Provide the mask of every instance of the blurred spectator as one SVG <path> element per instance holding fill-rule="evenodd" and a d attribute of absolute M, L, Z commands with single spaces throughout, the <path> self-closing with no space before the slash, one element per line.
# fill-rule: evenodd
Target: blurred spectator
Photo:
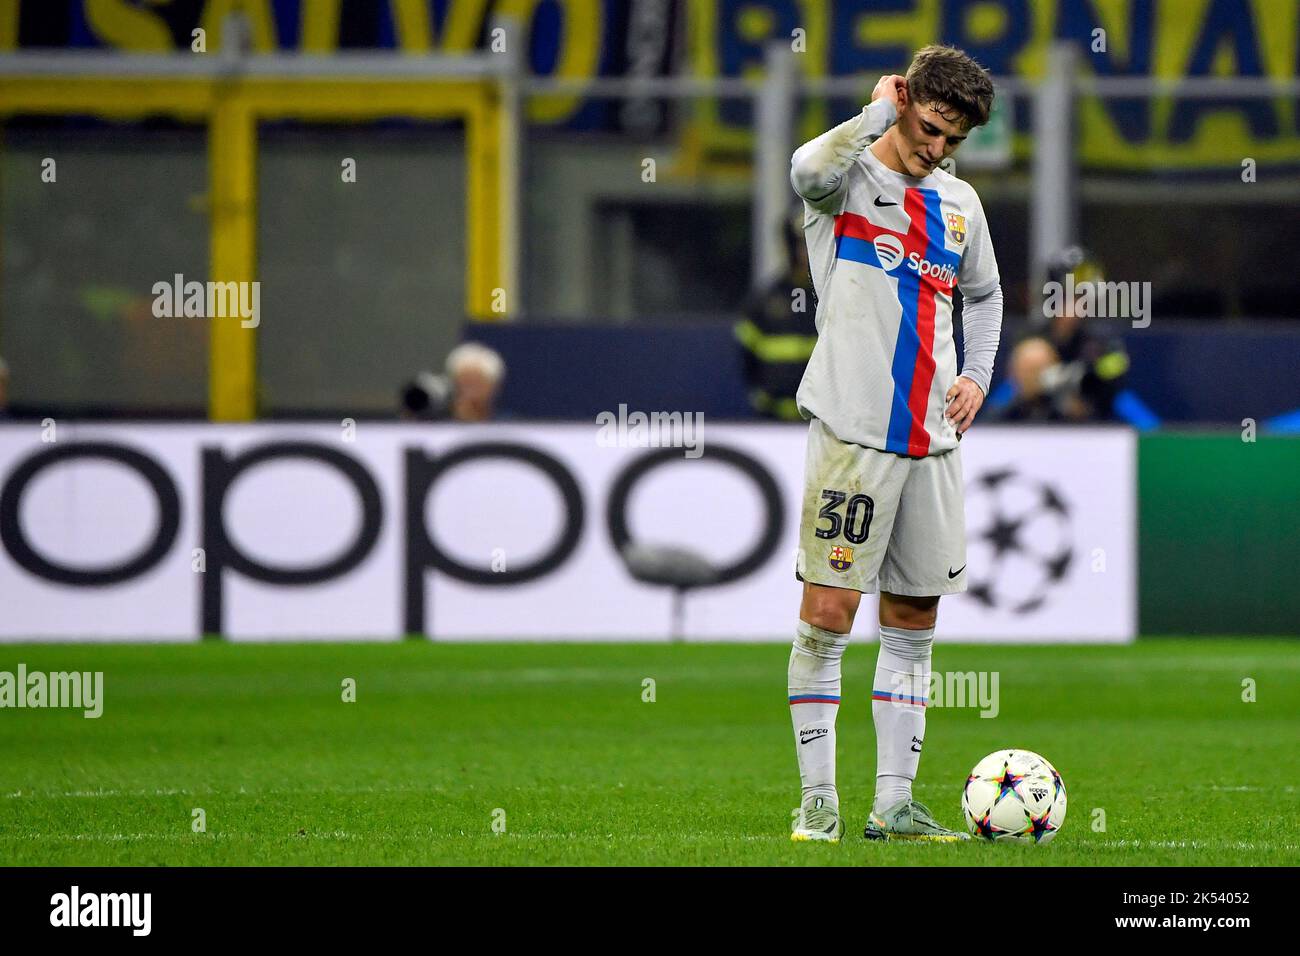
<path fill-rule="evenodd" d="M 451 420 L 471 422 L 489 421 L 495 414 L 495 402 L 505 375 L 504 361 L 496 351 L 479 343 L 467 342 L 455 347 L 447 357 L 444 375 L 423 370 L 403 388 L 401 417 L 426 420 Z"/>
<path fill-rule="evenodd" d="M 1048 261 L 1047 280 L 1068 289 L 1067 276 L 1073 276 L 1075 297 L 1062 297 L 1059 313 L 1034 321 L 1034 330 L 1014 347 L 1009 362 L 1009 375 L 1015 395 L 998 417 L 1011 421 L 1103 421 L 1115 419 L 1115 399 L 1123 390 L 1129 361 L 1120 339 L 1100 333 L 1097 322 L 1080 315 L 1076 304 L 1085 284 L 1105 281 L 1100 268 L 1080 246 L 1070 246 Z"/>
<path fill-rule="evenodd" d="M 817 340 L 815 320 L 816 301 L 809 265 L 803 227 L 803 209 L 801 203 L 784 221 L 782 231 L 787 257 L 787 268 L 760 292 L 751 296 L 742 308 L 746 316 L 735 325 L 735 334 L 743 349 L 744 373 L 751 405 L 760 416 L 785 420 L 800 420 L 795 398 L 805 367 Z"/>
<path fill-rule="evenodd" d="M 1008 370 L 1011 381 L 1015 383 L 1015 395 L 1010 404 L 1005 407 L 999 417 L 1005 421 L 1036 422 L 1079 420 L 1080 411 L 1077 396 L 1071 388 L 1061 389 L 1057 377 L 1063 369 L 1058 352 L 1048 339 L 1040 335 L 1031 335 L 1017 344 L 1010 357 Z"/>
<path fill-rule="evenodd" d="M 479 343 L 467 342 L 455 347 L 447 357 L 446 367 L 452 383 L 451 418 L 460 421 L 485 421 L 493 418 L 495 403 L 505 372 L 504 362 L 496 351 Z"/>
<path fill-rule="evenodd" d="M 8 398 L 9 380 L 9 372 L 8 367 L 3 358 L 0 358 L 0 419 L 8 418 L 8 412 L 9 402 Z"/>

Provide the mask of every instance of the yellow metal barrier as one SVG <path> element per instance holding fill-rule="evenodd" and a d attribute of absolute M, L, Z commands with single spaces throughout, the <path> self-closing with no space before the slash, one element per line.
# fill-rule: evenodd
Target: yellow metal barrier
<path fill-rule="evenodd" d="M 210 282 L 248 282 L 256 279 L 257 194 L 256 189 L 257 123 L 261 120 L 357 121 L 397 116 L 421 119 L 464 119 L 467 139 L 467 211 L 466 312 L 475 319 L 501 319 L 511 312 L 509 297 L 496 302 L 495 289 L 510 289 L 504 230 L 512 228 L 506 167 L 501 152 L 503 115 L 499 86 L 494 79 L 386 78 L 331 76 L 50 76 L 0 75 L 0 117 L 18 114 L 83 114 L 118 120 L 165 115 L 189 121 L 206 121 L 209 135 Z M 237 321 L 212 322 L 209 367 L 209 417 L 214 421 L 249 421 L 257 415 L 256 330 Z"/>

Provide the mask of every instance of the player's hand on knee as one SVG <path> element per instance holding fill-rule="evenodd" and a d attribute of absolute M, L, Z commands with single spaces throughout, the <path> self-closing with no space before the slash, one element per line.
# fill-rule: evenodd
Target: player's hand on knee
<path fill-rule="evenodd" d="M 954 426 L 958 434 L 964 433 L 970 426 L 983 403 L 984 397 L 982 389 L 970 379 L 959 376 L 946 394 L 945 416 Z"/>

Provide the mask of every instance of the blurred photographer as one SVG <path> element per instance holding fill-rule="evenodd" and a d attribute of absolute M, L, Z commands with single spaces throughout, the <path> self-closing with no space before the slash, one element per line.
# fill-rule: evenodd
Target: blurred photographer
<path fill-rule="evenodd" d="M 1089 320 L 1078 308 L 1080 295 L 1091 284 L 1105 281 L 1099 265 L 1079 246 L 1067 247 L 1048 262 L 1047 281 L 1068 289 L 1067 278 L 1072 276 L 1074 296 L 1060 296 L 1060 309 L 1033 322 L 1030 333 L 1012 349 L 1008 370 L 1016 395 L 998 416 L 1005 421 L 1053 421 L 1074 422 L 1115 420 L 1115 399 L 1124 388 L 1129 359 L 1119 338 L 1102 333 L 1096 320 Z"/>
<path fill-rule="evenodd" d="M 453 349 L 448 355 L 443 375 L 424 370 L 404 387 L 401 396 L 402 418 L 424 420 L 451 420 L 469 422 L 491 421 L 495 414 L 495 404 L 505 373 L 504 361 L 495 350 L 476 342 L 465 342 Z"/>

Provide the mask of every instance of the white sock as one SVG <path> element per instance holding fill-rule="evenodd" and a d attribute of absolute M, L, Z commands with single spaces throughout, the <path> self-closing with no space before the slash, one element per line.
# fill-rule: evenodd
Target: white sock
<path fill-rule="evenodd" d="M 838 810 L 838 798 L 835 783 L 835 722 L 840 702 L 841 684 L 841 660 L 850 635 L 831 632 L 799 620 L 788 667 L 789 700 L 802 785 L 802 806 L 809 806 L 817 797 Z"/>
<path fill-rule="evenodd" d="M 880 647 L 872 694 L 872 709 L 877 741 L 877 779 L 873 812 L 880 813 L 911 797 L 925 733 L 925 711 L 931 671 L 931 652 L 934 629 L 915 630 L 881 627 Z"/>

